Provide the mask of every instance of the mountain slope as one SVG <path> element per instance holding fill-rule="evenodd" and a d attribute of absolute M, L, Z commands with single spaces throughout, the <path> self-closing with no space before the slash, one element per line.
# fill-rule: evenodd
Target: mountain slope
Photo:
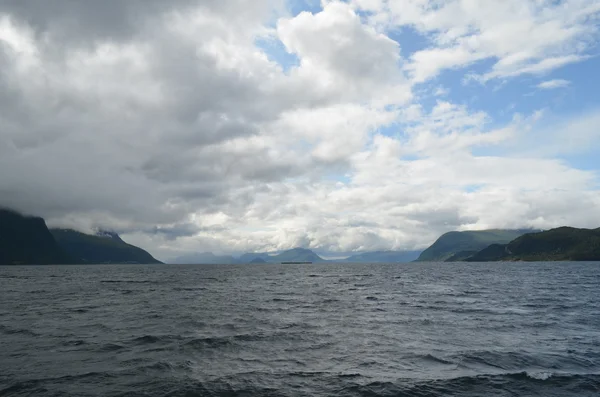
<path fill-rule="evenodd" d="M 417 259 L 422 251 L 376 251 L 374 252 L 367 252 L 360 254 L 354 255 L 342 260 L 338 260 L 337 262 L 355 263 L 402 263 L 411 262 Z"/>
<path fill-rule="evenodd" d="M 289 262 L 315 262 L 313 263 L 325 262 L 325 260 L 320 257 L 312 251 L 308 249 L 300 248 L 295 248 L 290 250 L 285 251 L 277 255 L 271 256 L 267 258 L 262 258 L 270 262 L 274 263 Z"/>
<path fill-rule="evenodd" d="M 61 248 L 71 256 L 85 263 L 97 264 L 102 263 L 129 263 L 152 264 L 161 263 L 144 250 L 135 246 L 126 243 L 115 233 L 109 233 L 103 232 L 98 235 L 90 235 L 68 229 L 52 229 L 51 232 L 54 238 Z"/>
<path fill-rule="evenodd" d="M 600 261 L 600 229 L 580 229 L 569 227 L 562 227 L 542 232 L 527 234 L 519 237 L 507 244 L 495 244 L 484 249 L 467 259 L 474 262 L 497 261 L 514 261 L 518 260 L 527 261 Z"/>
<path fill-rule="evenodd" d="M 506 244 L 518 237 L 525 234 L 533 231 L 526 229 L 510 230 L 492 229 L 490 230 L 474 231 L 450 232 L 443 235 L 428 248 L 422 252 L 417 261 L 445 261 L 451 258 L 454 260 L 460 260 L 493 244 Z"/>
<path fill-rule="evenodd" d="M 69 264 L 77 262 L 67 254 L 57 243 L 48 229 L 43 219 L 38 217 L 27 217 L 12 211 L 0 209 L 0 265 L 21 264 Z"/>
<path fill-rule="evenodd" d="M 246 264 L 251 263 L 256 263 L 255 260 L 260 259 L 264 262 L 259 262 L 262 263 L 268 263 L 270 257 L 269 253 L 263 253 L 265 252 L 261 253 L 246 253 L 242 255 L 238 258 L 238 262 Z"/>
<path fill-rule="evenodd" d="M 267 261 L 262 258 L 258 257 L 257 257 L 253 259 L 248 263 L 251 264 L 260 264 L 267 263 Z"/>

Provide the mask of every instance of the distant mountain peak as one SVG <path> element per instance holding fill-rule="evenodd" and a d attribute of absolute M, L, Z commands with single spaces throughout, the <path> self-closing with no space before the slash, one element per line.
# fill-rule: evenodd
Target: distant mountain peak
<path fill-rule="evenodd" d="M 292 249 L 288 250 L 282 252 L 277 255 L 270 257 L 270 261 L 277 262 L 324 262 L 324 260 L 311 250 L 309 249 L 297 247 Z"/>

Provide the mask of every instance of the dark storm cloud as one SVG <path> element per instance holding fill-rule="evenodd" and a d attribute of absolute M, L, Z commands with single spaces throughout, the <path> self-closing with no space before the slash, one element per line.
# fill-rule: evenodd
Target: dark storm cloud
<path fill-rule="evenodd" d="M 171 241 L 176 239 L 180 237 L 187 237 L 192 236 L 203 230 L 196 225 L 191 223 L 181 223 L 174 226 L 167 226 L 155 227 L 145 231 L 146 233 L 151 234 L 156 234 L 164 236 L 165 239 Z M 139 230 L 132 230 L 133 233 Z"/>
<path fill-rule="evenodd" d="M 136 35 L 144 24 L 174 9 L 185 13 L 191 6 L 203 3 L 198 0 L 129 0 L 125 1 L 117 0 L 88 1 L 70 0 L 4 0 L 0 5 L 0 13 L 5 13 L 18 20 L 26 23 L 34 29 L 37 35 L 49 34 L 50 39 L 69 44 L 78 43 L 93 43 L 96 39 L 111 40 L 127 40 Z"/>
<path fill-rule="evenodd" d="M 47 1 L 5 1 L 0 4 L 0 15 L 8 15 L 12 25 L 25 38 L 29 29 L 33 29 L 32 50 L 24 51 L 20 43 L 0 42 L 0 165 L 5 172 L 0 176 L 1 204 L 56 219 L 72 215 L 108 227 L 114 222 L 124 230 L 136 224 L 141 230 L 156 224 L 175 224 L 181 231 L 189 214 L 201 210 L 218 210 L 219 206 L 244 206 L 253 200 L 254 181 L 274 181 L 299 171 L 293 163 L 270 156 L 266 142 L 235 151 L 223 145 L 230 140 L 259 135 L 262 124 L 274 119 L 289 98 L 268 96 L 270 84 L 263 84 L 261 73 L 240 74 L 238 69 L 220 66 L 216 55 L 202 49 L 206 41 L 227 39 L 236 30 L 214 28 L 242 17 L 251 28 L 261 20 L 260 11 L 269 1 L 257 2 L 254 8 L 240 7 L 242 1 L 89 1 L 51 0 Z M 163 17 L 177 13 L 185 18 L 196 10 L 209 17 L 208 25 L 198 24 L 185 25 L 183 29 L 199 29 L 189 34 L 180 33 Z M 240 37 L 245 35 L 243 23 L 237 23 Z"/>

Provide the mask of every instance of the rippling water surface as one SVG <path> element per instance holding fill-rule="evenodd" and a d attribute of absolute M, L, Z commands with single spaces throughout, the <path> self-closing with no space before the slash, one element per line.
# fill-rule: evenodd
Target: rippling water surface
<path fill-rule="evenodd" d="M 0 396 L 467 396 L 600 396 L 600 263 L 513 263 L 507 264 L 301 265 L 188 266 L 69 266 L 0 267 Z"/>

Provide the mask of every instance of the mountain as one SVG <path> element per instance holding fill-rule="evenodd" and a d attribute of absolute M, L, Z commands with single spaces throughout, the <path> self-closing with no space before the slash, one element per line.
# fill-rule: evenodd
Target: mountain
<path fill-rule="evenodd" d="M 258 257 L 257 257 L 253 259 L 248 263 L 251 264 L 257 264 L 268 263 L 265 259 Z"/>
<path fill-rule="evenodd" d="M 313 262 L 318 263 L 326 261 L 311 250 L 303 248 L 296 248 L 284 251 L 277 254 L 261 252 L 263 253 L 248 253 L 241 255 L 237 261 L 244 264 L 255 263 L 270 263 L 293 262 Z"/>
<path fill-rule="evenodd" d="M 180 256 L 169 262 L 176 264 L 231 264 L 240 263 L 238 259 L 237 259 L 232 256 L 219 256 L 215 255 L 211 252 L 206 252 L 202 253 L 197 253 Z"/>
<path fill-rule="evenodd" d="M 351 256 L 345 259 L 335 261 L 337 262 L 356 263 L 405 263 L 415 261 L 419 256 L 422 251 L 376 251 L 374 252 L 367 252 Z"/>
<path fill-rule="evenodd" d="M 24 216 L 16 212 L 9 210 L 0 209 L 0 265 L 23 264 L 71 264 L 76 262 L 73 258 L 68 255 L 57 243 L 48 229 L 43 219 L 38 217 L 32 217 Z"/>
<path fill-rule="evenodd" d="M 491 230 L 452 232 L 446 233 L 439 238 L 432 245 L 422 252 L 416 261 L 424 261 L 437 262 L 450 260 L 455 261 L 461 260 L 466 258 L 493 244 L 507 244 L 519 236 L 535 231 L 530 229 L 507 230 L 497 229 L 489 229 Z"/>
<path fill-rule="evenodd" d="M 110 232 L 99 232 L 98 235 L 91 235 L 68 229 L 51 229 L 52 235 L 61 248 L 72 257 L 82 262 L 91 264 L 110 263 L 127 263 L 156 264 L 161 262 L 152 257 L 149 253 L 138 247 L 125 243 L 116 233 Z"/>
<path fill-rule="evenodd" d="M 581 229 L 569 227 L 561 227 L 542 232 L 526 234 L 515 239 L 507 244 L 493 244 L 473 255 L 467 261 L 477 262 L 496 261 L 600 261 L 600 229 Z"/>
<path fill-rule="evenodd" d="M 267 253 L 245 253 L 239 257 L 238 262 L 246 264 L 251 263 L 256 263 L 255 260 L 260 259 L 264 262 L 260 262 L 262 263 L 268 263 L 271 257 L 272 256 Z"/>
<path fill-rule="evenodd" d="M 276 263 L 287 262 L 312 262 L 316 263 L 327 262 L 312 251 L 308 249 L 300 248 L 295 248 L 283 252 L 277 255 L 271 256 L 268 261 Z"/>

